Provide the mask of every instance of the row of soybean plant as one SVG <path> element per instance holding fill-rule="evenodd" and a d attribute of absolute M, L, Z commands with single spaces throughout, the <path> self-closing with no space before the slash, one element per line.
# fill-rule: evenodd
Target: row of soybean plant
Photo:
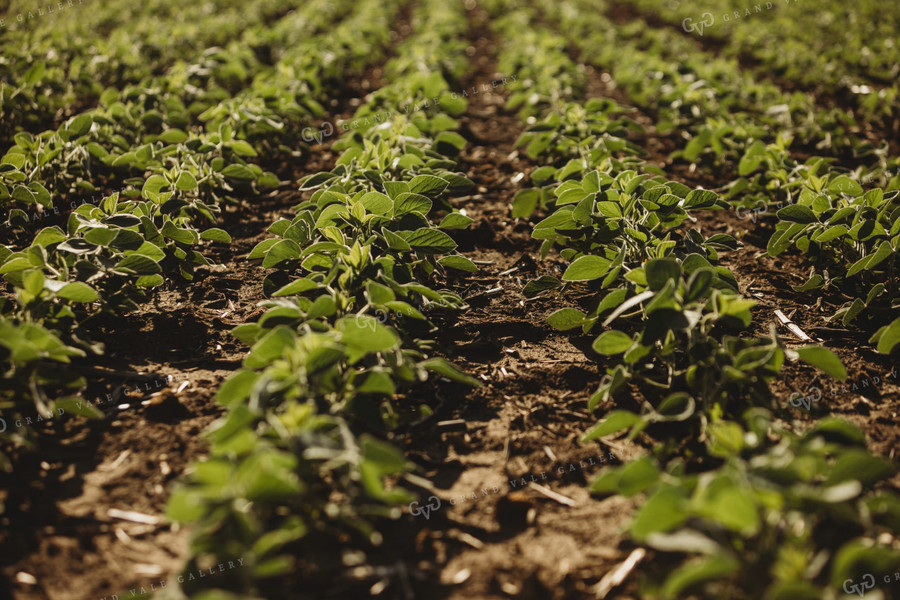
<path fill-rule="evenodd" d="M 95 0 L 65 0 L 61 3 L 38 6 L 28 2 L 12 3 L 6 11 L 4 27 L 0 28 L 0 44 L 4 60 L 0 65 L 0 150 L 6 150 L 16 132 L 23 131 L 38 133 L 95 104 L 108 87 L 120 89 L 163 73 L 179 61 L 189 62 L 197 49 L 225 46 L 252 28 L 263 26 L 298 6 L 298 0 L 267 0 L 248 6 L 234 0 L 216 0 L 212 2 L 186 5 L 170 0 L 154 0 L 143 3 L 131 3 L 121 0 L 102 2 Z"/>
<path fill-rule="evenodd" d="M 343 151 L 332 170 L 304 177 L 300 187 L 312 195 L 294 208 L 295 216 L 273 222 L 267 238 L 248 257 L 270 270 L 263 283 L 266 311 L 256 322 L 240 325 L 232 333 L 250 347 L 242 368 L 223 384 L 218 395 L 228 414 L 211 428 L 211 458 L 196 464 L 169 501 L 169 518 L 194 526 L 192 568 L 240 555 L 252 568 L 210 581 L 206 585 L 261 597 L 281 597 L 286 589 L 316 590 L 323 584 L 352 596 L 351 566 L 358 572 L 377 560 L 384 526 L 415 498 L 407 486 L 418 481 L 402 452 L 391 441 L 393 429 L 431 414 L 428 405 L 412 406 L 410 388 L 432 376 L 476 383 L 437 355 L 432 314 L 466 308 L 460 297 L 442 286 L 450 270 L 471 272 L 476 266 L 454 251 L 456 244 L 447 232 L 467 227 L 471 220 L 450 207 L 449 198 L 473 185 L 459 171 L 456 158 L 465 141 L 455 130 L 467 103 L 451 92 L 468 65 L 464 39 L 467 26 L 462 3 L 425 0 L 415 5 L 413 34 L 396 48 L 396 57 L 385 65 L 385 86 L 369 95 L 352 120 L 357 125 L 333 146 Z"/>
<path fill-rule="evenodd" d="M 813 105 L 810 94 L 787 95 L 768 82 L 757 83 L 750 74 L 740 72 L 736 62 L 712 57 L 676 32 L 643 26 L 632 41 L 599 12 L 580 19 L 585 6 L 582 2 L 554 4 L 556 21 L 564 28 L 580 27 L 576 41 L 584 59 L 608 69 L 636 102 L 667 123 L 659 129 L 675 127 L 690 134 L 690 141 L 676 155 L 716 172 L 731 172 L 733 178 L 721 191 L 738 210 L 753 210 L 755 214 L 776 214 L 778 223 L 768 241 L 768 253 L 775 257 L 791 247 L 810 257 L 809 280 L 794 287 L 800 292 L 833 292 L 846 299 L 827 319 L 848 325 L 861 314 L 876 328 L 871 340 L 882 353 L 889 353 L 900 341 L 900 319 L 894 320 L 900 305 L 896 264 L 900 247 L 900 172 L 896 158 L 887 159 L 887 148 L 873 149 L 850 130 L 827 126 L 839 122 L 854 123 L 852 115 L 836 108 L 826 111 Z M 869 168 L 844 169 L 834 164 L 826 149 L 848 147 L 875 161 Z M 790 148 L 795 136 L 827 152 L 825 157 L 795 158 Z M 704 164 L 704 152 L 712 147 L 717 162 Z M 634 75 L 649 71 L 661 74 L 649 81 Z"/>
<path fill-rule="evenodd" d="M 16 420 L 21 414 L 46 414 L 60 406 L 70 413 L 101 417 L 95 409 L 75 399 L 86 383 L 80 368 L 66 368 L 74 358 L 80 364 L 103 351 L 102 345 L 92 340 L 91 317 L 101 314 L 119 315 L 139 309 L 167 280 L 191 280 L 195 268 L 209 263 L 200 252 L 205 241 L 228 243 L 231 236 L 215 226 L 222 204 L 278 186 L 278 179 L 255 163 L 264 152 L 285 157 L 288 148 L 266 146 L 265 130 L 297 132 L 322 112 L 320 104 L 348 72 L 356 72 L 382 57 L 390 39 L 389 32 L 354 41 L 357 32 L 381 31 L 360 4 L 331 30 L 325 31 L 328 21 L 327 1 L 313 0 L 289 20 L 311 36 L 298 43 L 290 27 L 275 25 L 269 43 L 283 51 L 276 63 L 255 76 L 251 84 L 235 97 L 189 109 L 179 94 L 198 96 L 220 88 L 208 71 L 191 86 L 176 78 L 161 79 L 170 90 L 132 88 L 135 96 L 122 100 L 111 90 L 109 101 L 64 123 L 59 130 L 36 136 L 23 132 L 16 135 L 16 144 L 4 157 L 0 178 L 15 182 L 12 195 L 25 204 L 46 198 L 47 205 L 70 189 L 94 187 L 99 181 L 131 184 L 138 188 L 106 196 L 99 203 L 83 203 L 62 216 L 62 225 L 45 227 L 23 244 L 0 245 L 0 272 L 15 294 L 0 299 L 0 343 L 5 389 L 0 400 L 3 416 Z M 30 445 L 35 434 L 27 427 L 4 433 L 16 445 Z M 377 4 L 385 20 L 397 14 Z M 253 111 L 265 118 L 254 121 Z"/>
<path fill-rule="evenodd" d="M 690 592 L 707 597 L 835 598 L 842 581 L 870 572 L 889 572 L 899 556 L 882 535 L 896 528 L 900 514 L 898 498 L 880 485 L 893 473 L 890 463 L 867 452 L 864 435 L 850 423 L 828 418 L 801 434 L 784 425 L 767 385 L 790 359 L 801 359 L 840 379 L 847 375 L 838 359 L 827 349 L 813 346 L 791 349 L 773 331 L 766 337 L 740 335 L 750 325 L 753 302 L 738 296 L 733 275 L 716 263 L 718 249 L 736 247 L 725 235 L 704 239 L 697 231 L 677 229 L 690 211 L 721 203 L 716 194 L 663 180 L 633 158 L 627 165 L 609 155 L 610 130 L 592 122 L 599 135 L 568 136 L 563 103 L 547 102 L 546 115 L 525 136 L 549 136 L 549 147 L 563 151 L 544 155 L 550 164 L 532 173 L 543 186 L 538 191 L 553 213 L 535 226 L 534 236 L 544 241 L 544 253 L 554 244 L 570 263 L 561 280 L 546 276 L 528 284 L 526 294 L 584 286 L 596 292 L 581 307 L 559 309 L 547 319 L 553 327 L 599 333 L 592 349 L 610 361 L 606 376 L 588 404 L 606 414 L 583 438 L 583 442 L 623 433 L 652 446 L 647 455 L 622 466 L 603 469 L 590 486 L 596 494 L 644 495 L 646 499 L 627 527 L 630 539 L 658 553 L 639 585 L 646 596 L 676 598 Z M 502 52 L 526 68 L 533 41 L 524 46 L 518 17 L 495 22 L 506 43 Z M 525 72 L 516 80 L 534 84 L 522 94 L 559 87 L 535 68 L 532 79 Z M 617 152 L 628 155 L 624 127 L 620 127 Z M 557 62 L 566 62 L 562 41 L 541 46 L 559 49 Z"/>
<path fill-rule="evenodd" d="M 705 3 L 703 19 L 692 5 L 673 3 L 661 5 L 650 0 L 630 0 L 649 15 L 657 17 L 696 36 L 703 20 L 702 36 L 721 44 L 721 52 L 765 77 L 777 76 L 793 86 L 831 97 L 848 104 L 866 120 L 879 127 L 892 127 L 899 115 L 897 75 L 900 71 L 900 48 L 895 42 L 900 15 L 895 7 L 872 1 L 847 4 L 835 0 L 817 4 L 812 11 L 798 3 L 769 2 L 745 6 L 737 0 L 721 0 Z"/>

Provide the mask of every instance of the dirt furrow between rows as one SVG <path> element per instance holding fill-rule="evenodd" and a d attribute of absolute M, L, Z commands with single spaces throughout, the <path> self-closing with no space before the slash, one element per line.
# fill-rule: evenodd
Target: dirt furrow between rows
<path fill-rule="evenodd" d="M 625 498 L 592 499 L 584 486 L 602 465 L 627 460 L 628 449 L 579 444 L 579 436 L 597 420 L 587 412 L 587 400 L 600 378 L 600 366 L 586 359 L 583 350 L 545 324 L 545 317 L 559 306 L 555 299 L 528 301 L 520 294 L 525 282 L 542 274 L 560 274 L 561 263 L 553 259 L 539 262 L 539 246 L 530 236 L 530 223 L 509 218 L 510 201 L 535 165 L 516 151 L 515 142 L 524 127 L 516 115 L 504 110 L 505 91 L 491 83 L 514 74 L 496 72 L 495 41 L 488 27 L 483 11 L 471 10 L 474 74 L 466 89 L 475 89 L 460 131 L 469 141 L 460 161 L 477 188 L 456 205 L 475 220 L 470 229 L 456 237 L 464 254 L 480 265 L 478 273 L 454 282 L 454 289 L 466 297 L 471 308 L 445 331 L 450 357 L 484 386 L 444 402 L 454 407 L 429 427 L 408 432 L 407 451 L 434 484 L 433 497 L 423 499 L 420 504 L 438 508 L 417 515 L 421 525 L 416 547 L 434 560 L 433 569 L 449 598 L 575 598 L 592 596 L 590 589 L 623 555 L 619 530 L 633 507 Z"/>

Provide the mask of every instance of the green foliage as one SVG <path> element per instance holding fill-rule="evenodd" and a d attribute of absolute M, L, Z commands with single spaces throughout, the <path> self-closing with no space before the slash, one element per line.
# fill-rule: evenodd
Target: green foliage
<path fill-rule="evenodd" d="M 602 469 L 589 488 L 596 494 L 646 495 L 627 532 L 634 540 L 674 558 L 657 592 L 663 598 L 676 598 L 691 593 L 707 597 L 785 597 L 786 590 L 804 590 L 805 597 L 825 597 L 827 587 L 840 588 L 841 582 L 868 572 L 888 573 L 900 566 L 900 554 L 883 544 L 880 535 L 897 527 L 897 498 L 875 487 L 894 473 L 891 463 L 867 454 L 862 433 L 850 424 L 828 418 L 800 436 L 774 426 L 771 414 L 762 409 L 751 409 L 738 421 L 712 420 L 705 440 L 707 451 L 720 461 L 700 472 L 687 472 L 685 460 L 678 458 L 663 463 L 649 457 L 622 466 Z M 809 558 L 816 556 L 814 568 L 810 568 Z"/>
<path fill-rule="evenodd" d="M 768 242 L 768 254 L 776 256 L 792 247 L 807 255 L 814 265 L 807 283 L 794 289 L 805 292 L 834 288 L 855 299 L 842 306 L 831 318 L 847 325 L 863 311 L 873 314 L 880 311 L 891 313 L 899 307 L 896 267 L 900 237 L 900 191 L 885 192 L 879 188 L 864 192 L 857 183 L 842 174 L 816 178 L 811 172 L 795 203 L 783 207 L 776 213 L 779 221 L 775 232 Z"/>

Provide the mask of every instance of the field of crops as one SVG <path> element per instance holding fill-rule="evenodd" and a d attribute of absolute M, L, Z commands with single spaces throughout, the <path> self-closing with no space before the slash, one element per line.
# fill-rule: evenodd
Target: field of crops
<path fill-rule="evenodd" d="M 0 600 L 188 599 L 771 599 L 900 598 L 900 478 L 895 455 L 900 426 L 900 4 L 870 0 L 696 0 L 144 0 L 0 1 Z"/>

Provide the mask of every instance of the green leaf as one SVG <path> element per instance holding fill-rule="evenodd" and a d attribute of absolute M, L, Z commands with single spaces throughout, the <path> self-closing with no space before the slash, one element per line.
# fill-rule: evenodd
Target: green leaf
<path fill-rule="evenodd" d="M 367 211 L 374 214 L 381 215 L 387 214 L 393 207 L 393 202 L 385 195 L 378 192 L 367 192 L 360 200 L 360 201 Z"/>
<path fill-rule="evenodd" d="M 886 354 L 890 354 L 897 345 L 900 344 L 900 317 L 877 332 L 870 341 L 877 342 L 877 349 L 879 353 Z"/>
<path fill-rule="evenodd" d="M 655 258 L 649 260 L 644 266 L 644 270 L 649 287 L 654 291 L 658 291 L 665 287 L 669 280 L 673 280 L 677 283 L 681 275 L 681 268 L 677 261 L 673 258 Z"/>
<path fill-rule="evenodd" d="M 180 129 L 172 128 L 173 129 L 168 129 L 159 135 L 158 139 L 167 143 L 168 144 L 179 144 L 185 141 L 188 137 L 187 133 L 186 133 Z"/>
<path fill-rule="evenodd" d="M 81 398 L 75 397 L 67 397 L 55 401 L 53 406 L 57 409 L 63 409 L 65 414 L 72 414 L 85 417 L 89 419 L 103 419 L 104 413 Z"/>
<path fill-rule="evenodd" d="M 440 230 L 423 227 L 406 236 L 406 242 L 415 250 L 433 254 L 450 252 L 456 248 L 456 244 L 450 236 Z"/>
<path fill-rule="evenodd" d="M 700 532 L 689 529 L 680 529 L 670 534 L 663 534 L 659 533 L 649 535 L 645 541 L 647 545 L 663 552 L 679 552 L 687 554 L 695 554 L 714 555 L 723 552 L 722 546 Z M 815 600 L 820 600 L 817 596 Z"/>
<path fill-rule="evenodd" d="M 441 229 L 465 229 L 474 221 L 469 217 L 456 212 L 451 212 L 444 217 L 438 226 Z"/>
<path fill-rule="evenodd" d="M 836 460 L 826 481 L 826 485 L 833 485 L 850 480 L 858 481 L 865 486 L 871 486 L 894 474 L 894 469 L 890 462 L 882 458 L 869 454 L 866 450 L 854 449 L 842 453 Z"/>
<path fill-rule="evenodd" d="M 99 227 L 91 229 L 84 234 L 84 239 L 93 244 L 101 246 L 107 246 L 115 239 L 117 232 L 110 229 Z"/>
<path fill-rule="evenodd" d="M 821 287 L 824 282 L 824 278 L 820 274 L 815 274 L 810 277 L 810 279 L 802 285 L 798 286 L 791 286 L 793 290 L 799 292 L 803 291 L 807 291 Z"/>
<path fill-rule="evenodd" d="M 187 171 L 182 171 L 176 182 L 175 187 L 180 190 L 189 191 L 197 190 L 199 186 L 197 181 L 193 174 Z"/>
<path fill-rule="evenodd" d="M 43 289 L 45 281 L 44 273 L 40 270 L 36 269 L 35 270 L 28 272 L 23 279 L 24 286 L 25 290 L 34 296 L 37 296 Z"/>
<path fill-rule="evenodd" d="M 727 527 L 742 535 L 747 536 L 755 535 L 759 527 L 759 513 L 750 490 L 743 489 L 725 478 L 721 477 L 712 482 L 708 488 L 704 489 L 697 503 L 696 511 L 700 515 Z"/>
<path fill-rule="evenodd" d="M 685 499 L 676 491 L 668 488 L 664 488 L 655 493 L 642 505 L 630 526 L 631 533 L 638 541 L 652 533 L 669 531 L 686 521 L 688 515 L 685 509 Z"/>
<path fill-rule="evenodd" d="M 411 250 L 411 247 L 404 238 L 401 237 L 397 234 L 383 227 L 381 231 L 390 249 L 401 251 L 407 251 Z"/>
<path fill-rule="evenodd" d="M 412 193 L 425 195 L 429 197 L 435 197 L 445 190 L 448 186 L 449 182 L 442 178 L 431 175 L 419 175 L 409 181 L 409 188 Z"/>
<path fill-rule="evenodd" d="M 454 155 L 464 148 L 467 142 L 462 136 L 454 132 L 444 131 L 437 135 L 435 141 L 438 151 L 446 155 Z"/>
<path fill-rule="evenodd" d="M 544 275 L 536 280 L 529 281 L 524 287 L 522 293 L 527 298 L 531 298 L 546 290 L 555 289 L 561 286 L 563 284 L 559 279 L 549 276 Z"/>
<path fill-rule="evenodd" d="M 24 257 L 17 257 L 8 259 L 0 268 L 0 274 L 12 273 L 28 269 L 32 267 L 31 261 Z"/>
<path fill-rule="evenodd" d="M 158 274 L 154 274 L 152 275 L 146 275 L 138 277 L 135 281 L 135 285 L 138 287 L 157 287 L 163 284 L 164 280 L 162 276 Z"/>
<path fill-rule="evenodd" d="M 231 236 L 225 231 L 219 228 L 211 228 L 204 231 L 200 235 L 200 239 L 223 243 L 230 243 L 232 240 Z"/>
<path fill-rule="evenodd" d="M 347 346 L 367 352 L 377 352 L 391 350 L 399 344 L 399 339 L 394 331 L 380 323 L 376 318 L 366 315 L 355 315 L 341 318 L 336 324 L 336 329 L 342 333 L 341 340 Z"/>
<path fill-rule="evenodd" d="M 663 585 L 662 592 L 664 598 L 669 599 L 686 597 L 686 591 L 696 585 L 707 581 L 728 578 L 738 570 L 738 562 L 730 556 L 722 554 L 692 560 L 680 566 L 671 573 Z"/>
<path fill-rule="evenodd" d="M 366 284 L 366 291 L 368 296 L 369 302 L 375 305 L 381 305 L 395 300 L 396 296 L 394 292 L 390 287 L 374 281 L 368 281 Z"/>
<path fill-rule="evenodd" d="M 257 156 L 257 153 L 251 144 L 244 140 L 232 140 L 228 145 L 234 153 L 240 156 Z"/>
<path fill-rule="evenodd" d="M 66 240 L 66 236 L 60 228 L 55 226 L 42 229 L 35 237 L 31 245 L 39 245 L 45 248 L 51 245 L 60 243 Z"/>
<path fill-rule="evenodd" d="M 358 393 L 377 394 L 388 396 L 392 396 L 397 392 L 393 381 L 387 373 L 376 371 L 368 372 L 363 382 L 355 386 Z"/>
<path fill-rule="evenodd" d="M 460 116 L 465 113 L 467 106 L 467 102 L 464 98 L 454 94 L 450 95 L 445 93 L 440 96 L 438 103 L 441 109 L 451 116 Z"/>
<path fill-rule="evenodd" d="M 653 459 L 645 457 L 626 464 L 620 469 L 617 485 L 618 490 L 623 496 L 630 497 L 645 491 L 655 484 L 660 479 L 660 473 Z"/>
<path fill-rule="evenodd" d="M 593 342 L 592 347 L 595 352 L 606 356 L 620 354 L 628 350 L 634 343 L 633 339 L 625 333 L 617 330 L 610 330 L 603 333 Z"/>
<path fill-rule="evenodd" d="M 365 459 L 374 463 L 378 466 L 378 469 L 382 475 L 402 473 L 406 467 L 406 461 L 401 452 L 395 447 L 368 434 L 363 434 L 360 438 L 360 451 Z"/>
<path fill-rule="evenodd" d="M 588 281 L 601 278 L 606 274 L 612 261 L 603 257 L 590 255 L 586 255 L 578 258 L 570 264 L 563 276 L 563 281 Z"/>
<path fill-rule="evenodd" d="M 73 302 L 84 303 L 88 303 L 96 301 L 99 297 L 96 291 L 91 287 L 85 283 L 76 281 L 68 283 L 55 293 L 59 297 Z"/>
<path fill-rule="evenodd" d="M 893 249 L 889 241 L 886 240 L 881 243 L 876 252 L 870 255 L 865 267 L 866 270 L 872 269 L 883 261 L 893 253 Z"/>
<path fill-rule="evenodd" d="M 196 244 L 199 240 L 199 236 L 196 231 L 189 229 L 183 229 L 178 227 L 171 221 L 166 221 L 160 232 L 165 237 L 186 245 L 191 245 Z"/>
<path fill-rule="evenodd" d="M 602 325 L 607 326 L 619 316 L 634 307 L 640 304 L 644 301 L 654 296 L 654 292 L 650 290 L 647 290 L 632 297 L 617 307 L 615 311 L 608 316 Z"/>
<path fill-rule="evenodd" d="M 835 379 L 842 381 L 847 378 L 847 373 L 845 367 L 837 356 L 829 349 L 819 346 L 810 345 L 802 347 L 796 349 L 800 359 L 809 364 L 820 369 Z"/>
<path fill-rule="evenodd" d="M 712 283 L 715 277 L 715 271 L 709 268 L 701 267 L 691 273 L 688 281 L 687 290 L 684 297 L 686 303 L 695 301 L 707 296 L 710 291 Z"/>
<path fill-rule="evenodd" d="M 512 207 L 512 218 L 527 218 L 533 213 L 537 206 L 540 198 L 540 191 L 536 189 L 520 190 L 515 194 Z"/>
<path fill-rule="evenodd" d="M 445 267 L 451 268 L 462 271 L 472 273 L 478 270 L 476 265 L 469 259 L 460 255 L 452 255 L 443 257 L 438 260 L 438 263 Z"/>
<path fill-rule="evenodd" d="M 67 141 L 81 136 L 88 132 L 91 128 L 93 121 L 91 114 L 82 114 L 75 117 L 66 124 L 65 130 L 67 134 Z"/>
<path fill-rule="evenodd" d="M 116 270 L 137 275 L 149 275 L 163 272 L 160 266 L 156 261 L 149 257 L 141 254 L 132 254 L 122 259 L 116 266 Z"/>
<path fill-rule="evenodd" d="M 451 363 L 441 358 L 432 358 L 422 362 L 419 366 L 425 369 L 436 373 L 454 381 L 460 382 L 475 387 L 480 387 L 481 383 L 465 374 Z"/>
<path fill-rule="evenodd" d="M 745 155 L 739 162 L 739 168 L 738 172 L 741 177 L 745 176 L 753 172 L 763 161 L 762 157 Z"/>
<path fill-rule="evenodd" d="M 158 195 L 163 188 L 167 188 L 169 186 L 169 182 L 161 175 L 153 175 L 144 182 L 142 189 L 142 196 L 147 198 L 151 197 L 147 194 Z"/>
<path fill-rule="evenodd" d="M 272 294 L 273 297 L 279 297 L 284 296 L 297 295 L 318 287 L 317 283 L 305 278 L 301 278 L 282 287 Z"/>
<path fill-rule="evenodd" d="M 300 258 L 301 254 L 301 249 L 299 245 L 292 240 L 286 239 L 278 242 L 271 247 L 266 254 L 261 265 L 265 268 L 270 268 L 288 260 Z"/>
<path fill-rule="evenodd" d="M 23 185 L 17 185 L 12 194 L 13 199 L 25 204 L 34 204 L 37 202 L 37 198 L 33 192 L 33 191 Z"/>
<path fill-rule="evenodd" d="M 572 308 L 562 308 L 549 315 L 547 319 L 548 324 L 558 330 L 565 331 L 579 327 L 583 322 L 585 318 L 585 314 L 580 310 Z"/>
<path fill-rule="evenodd" d="M 685 392 L 675 392 L 666 397 L 652 415 L 653 422 L 677 422 L 686 420 L 693 415 L 696 406 L 694 398 L 689 394 Z"/>
<path fill-rule="evenodd" d="M 240 164 L 230 164 L 221 171 L 222 175 L 228 178 L 241 181 L 251 181 L 255 180 L 256 176 L 253 170 L 248 167 L 248 166 Z"/>
<path fill-rule="evenodd" d="M 623 410 L 616 410 L 611 412 L 601 421 L 589 430 L 582 436 L 581 441 L 586 442 L 613 434 L 628 428 L 641 421 L 641 417 L 634 413 Z"/>
<path fill-rule="evenodd" d="M 707 208 L 713 206 L 718 198 L 717 194 L 708 190 L 697 189 L 690 192 L 686 197 L 683 206 L 685 209 L 694 208 Z"/>
<path fill-rule="evenodd" d="M 845 175 L 841 175 L 833 180 L 828 186 L 828 191 L 835 193 L 847 194 L 854 197 L 857 197 L 863 194 L 863 188 L 856 182 Z"/>
<path fill-rule="evenodd" d="M 815 241 L 823 244 L 846 234 L 848 231 L 847 227 L 839 224 L 840 225 L 834 225 L 828 228 L 815 238 Z"/>
<path fill-rule="evenodd" d="M 283 356 L 286 348 L 294 346 L 296 342 L 296 336 L 287 326 L 280 325 L 266 334 L 255 343 L 246 357 L 244 361 L 244 366 L 251 369 L 260 369 L 268 366 L 275 360 Z"/>
<path fill-rule="evenodd" d="M 427 215 L 430 211 L 432 207 L 432 201 L 425 196 L 418 194 L 408 192 L 404 192 L 397 195 L 393 201 L 394 205 L 394 209 L 393 213 L 395 218 L 411 212 L 417 212 L 423 215 Z"/>
<path fill-rule="evenodd" d="M 784 207 L 776 212 L 778 218 L 784 221 L 806 224 L 818 221 L 816 216 L 810 208 L 804 205 L 795 204 Z"/>
<path fill-rule="evenodd" d="M 260 242 L 256 245 L 248 256 L 248 260 L 260 259 L 264 257 L 269 249 L 280 241 L 282 241 L 276 238 L 269 238 Z"/>

